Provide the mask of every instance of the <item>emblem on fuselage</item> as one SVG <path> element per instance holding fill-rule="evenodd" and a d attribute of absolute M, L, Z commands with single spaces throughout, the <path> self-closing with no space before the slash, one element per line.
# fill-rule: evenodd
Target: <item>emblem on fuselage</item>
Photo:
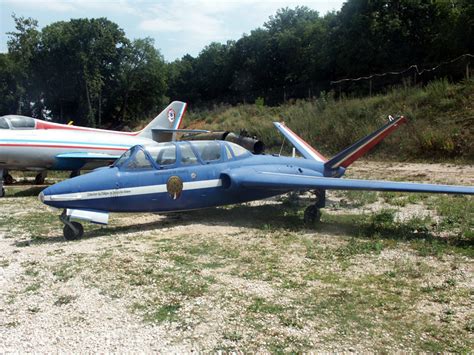
<path fill-rule="evenodd" d="M 175 113 L 174 109 L 170 108 L 168 111 L 168 119 L 171 123 L 174 122 L 174 121 L 176 117 L 176 111 Z"/>
<path fill-rule="evenodd" d="M 176 176 L 172 176 L 168 179 L 167 184 L 167 191 L 171 197 L 175 200 L 175 199 L 179 198 L 183 190 L 183 182 L 180 177 Z"/>

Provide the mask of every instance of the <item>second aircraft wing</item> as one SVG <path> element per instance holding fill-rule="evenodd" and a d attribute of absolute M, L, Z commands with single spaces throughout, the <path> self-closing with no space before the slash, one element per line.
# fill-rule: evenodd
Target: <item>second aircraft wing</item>
<path fill-rule="evenodd" d="M 416 192 L 442 193 L 451 194 L 474 194 L 474 188 L 466 186 L 446 185 L 403 182 L 398 182 L 375 180 L 350 179 L 326 177 L 303 174 L 297 174 L 281 172 L 260 170 L 244 168 L 240 168 L 228 173 L 233 183 L 250 188 L 266 188 L 270 190 L 279 190 L 283 191 L 312 189 L 337 190 L 368 190 L 383 191 Z"/>

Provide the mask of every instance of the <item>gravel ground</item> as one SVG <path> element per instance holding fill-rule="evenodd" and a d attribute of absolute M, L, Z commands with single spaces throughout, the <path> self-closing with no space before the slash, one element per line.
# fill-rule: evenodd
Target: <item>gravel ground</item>
<path fill-rule="evenodd" d="M 470 256 L 449 251 L 441 255 L 422 255 L 404 241 L 385 240 L 381 250 L 353 251 L 352 246 L 379 245 L 369 239 L 355 240 L 351 231 L 355 226 L 327 222 L 322 230 L 306 229 L 293 222 L 299 219 L 284 209 L 280 211 L 281 224 L 272 225 L 272 214 L 282 204 L 274 200 L 255 203 L 232 209 L 217 209 L 165 216 L 151 214 L 115 215 L 110 227 L 87 226 L 85 239 L 74 242 L 64 242 L 56 211 L 48 210 L 37 201 L 36 196 L 4 198 L 0 202 L 0 352 L 188 352 L 196 350 L 279 351 L 473 351 L 473 325 L 474 265 Z M 351 171 L 351 177 L 389 178 L 474 185 L 474 167 L 439 164 L 398 164 L 358 162 Z M 327 216 L 376 212 L 387 207 L 381 199 L 361 207 L 340 208 L 342 196 L 331 194 Z M 414 214 L 421 216 L 436 214 L 421 204 L 408 205 L 397 208 L 398 217 L 403 220 Z"/>

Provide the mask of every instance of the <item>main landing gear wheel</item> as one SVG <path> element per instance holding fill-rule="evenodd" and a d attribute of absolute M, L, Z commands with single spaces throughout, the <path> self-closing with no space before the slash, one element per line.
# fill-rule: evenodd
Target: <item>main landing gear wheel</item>
<path fill-rule="evenodd" d="M 43 185 L 45 181 L 46 175 L 46 171 L 45 171 L 37 174 L 35 178 L 35 185 Z"/>
<path fill-rule="evenodd" d="M 73 241 L 71 240 L 76 240 L 80 239 L 83 235 L 84 231 L 83 226 L 78 222 L 70 222 L 70 225 L 66 224 L 65 225 L 63 229 L 63 234 L 66 240 Z"/>
<path fill-rule="evenodd" d="M 10 185 L 14 183 L 14 181 L 13 177 L 9 174 L 8 174 L 4 176 L 4 182 L 6 185 Z"/>
<path fill-rule="evenodd" d="M 313 226 L 318 223 L 320 222 L 321 216 L 321 212 L 319 208 L 315 205 L 310 205 L 305 209 L 304 214 L 304 221 L 307 226 Z"/>
<path fill-rule="evenodd" d="M 304 212 L 304 221 L 307 226 L 313 226 L 319 223 L 321 218 L 321 211 L 320 209 L 325 207 L 326 197 L 325 190 L 314 190 L 315 200 L 314 204 L 307 207 Z"/>

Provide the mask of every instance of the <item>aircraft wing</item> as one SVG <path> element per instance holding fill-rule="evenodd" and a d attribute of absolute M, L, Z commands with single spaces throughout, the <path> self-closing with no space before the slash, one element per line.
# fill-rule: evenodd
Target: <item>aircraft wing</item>
<path fill-rule="evenodd" d="M 272 171 L 260 171 L 240 168 L 228 173 L 233 183 L 238 184 L 243 187 L 285 191 L 297 190 L 314 189 L 343 190 L 364 190 L 387 191 L 410 192 L 444 193 L 448 194 L 474 194 L 474 187 L 465 186 L 426 184 L 420 183 L 398 182 L 371 180 L 348 179 L 327 177 L 288 173 Z"/>
<path fill-rule="evenodd" d="M 117 159 L 121 156 L 119 155 L 114 155 L 99 153 L 77 152 L 72 152 L 70 153 L 64 153 L 56 155 L 56 167 L 66 170 L 78 170 L 86 168 L 91 169 L 95 168 L 98 166 L 103 166 L 107 162 L 113 163 Z"/>

